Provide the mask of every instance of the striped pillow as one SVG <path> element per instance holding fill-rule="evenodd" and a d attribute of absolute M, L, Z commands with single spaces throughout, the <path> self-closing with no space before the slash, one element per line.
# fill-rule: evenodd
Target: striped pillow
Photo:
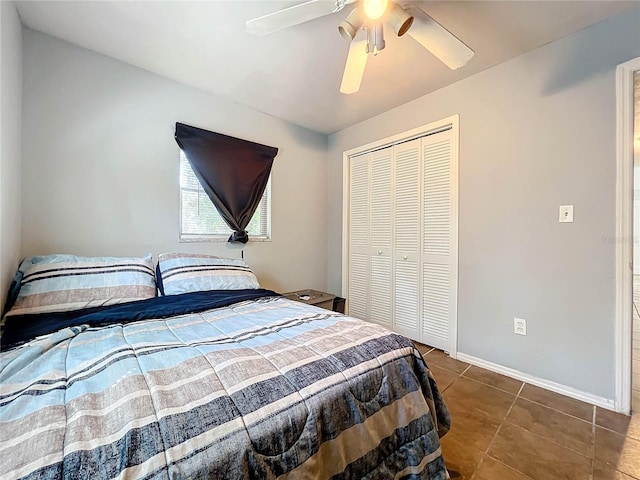
<path fill-rule="evenodd" d="M 198 254 L 166 253 L 159 255 L 157 274 L 159 288 L 163 295 L 172 295 L 197 291 L 220 290 L 260 289 L 256 276 L 243 260 L 222 258 L 218 257 Z"/>
<path fill-rule="evenodd" d="M 20 290 L 13 306 L 7 315 L 13 315 L 69 311 L 92 307 L 116 304 L 156 297 L 156 286 L 151 254 L 141 258 L 113 257 L 80 257 L 72 255 L 58 255 L 36 256 L 25 259 L 19 269 L 23 274 L 20 283 Z"/>

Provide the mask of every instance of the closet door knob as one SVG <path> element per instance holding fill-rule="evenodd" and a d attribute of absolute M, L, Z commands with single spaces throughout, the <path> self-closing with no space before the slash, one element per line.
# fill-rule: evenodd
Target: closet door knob
<path fill-rule="evenodd" d="M 383 252 L 382 249 L 379 249 L 378 251 L 378 255 L 382 255 Z"/>
<path fill-rule="evenodd" d="M 408 258 L 407 254 L 406 256 L 405 254 L 403 257 L 404 260 L 407 260 Z"/>

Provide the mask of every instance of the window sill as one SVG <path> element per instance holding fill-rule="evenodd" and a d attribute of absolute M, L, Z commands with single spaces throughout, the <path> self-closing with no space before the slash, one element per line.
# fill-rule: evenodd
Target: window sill
<path fill-rule="evenodd" d="M 228 235 L 184 235 L 180 237 L 180 243 L 220 243 L 227 242 L 230 234 Z M 264 236 L 257 236 L 249 235 L 249 243 L 256 242 L 271 242 L 271 238 Z"/>

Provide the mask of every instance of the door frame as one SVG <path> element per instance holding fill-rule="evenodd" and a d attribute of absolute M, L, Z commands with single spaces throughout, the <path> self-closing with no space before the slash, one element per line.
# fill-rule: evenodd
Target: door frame
<path fill-rule="evenodd" d="M 459 115 L 457 114 L 418 127 L 413 129 L 390 136 L 343 152 L 343 201 L 342 212 L 343 216 L 342 233 L 342 296 L 346 298 L 346 310 L 347 314 L 349 301 L 347 293 L 348 289 L 349 256 L 348 252 L 350 219 L 349 214 L 350 194 L 349 190 L 350 176 L 350 157 L 364 154 L 395 144 L 408 141 L 448 129 L 452 131 L 453 136 L 451 156 L 452 168 L 452 208 L 453 212 L 452 225 L 452 236 L 453 268 L 454 276 L 451 280 L 455 288 L 454 319 L 451 331 L 449 354 L 452 358 L 457 358 L 458 331 L 458 295 L 459 291 L 458 278 L 459 261 L 458 240 L 459 204 Z"/>
<path fill-rule="evenodd" d="M 616 259 L 616 297 L 615 320 L 615 388 L 614 409 L 619 412 L 629 414 L 631 409 L 632 323 L 633 279 L 633 197 L 634 181 L 633 177 L 634 143 L 633 139 L 634 119 L 634 103 L 633 81 L 634 73 L 640 69 L 640 56 L 617 66 L 616 72 L 616 223 L 615 249 Z"/>

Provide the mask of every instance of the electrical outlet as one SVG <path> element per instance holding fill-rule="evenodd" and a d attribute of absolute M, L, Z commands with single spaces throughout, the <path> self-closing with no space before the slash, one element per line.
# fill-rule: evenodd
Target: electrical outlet
<path fill-rule="evenodd" d="M 526 319 L 514 318 L 514 333 L 520 335 L 527 335 L 526 328 Z"/>

